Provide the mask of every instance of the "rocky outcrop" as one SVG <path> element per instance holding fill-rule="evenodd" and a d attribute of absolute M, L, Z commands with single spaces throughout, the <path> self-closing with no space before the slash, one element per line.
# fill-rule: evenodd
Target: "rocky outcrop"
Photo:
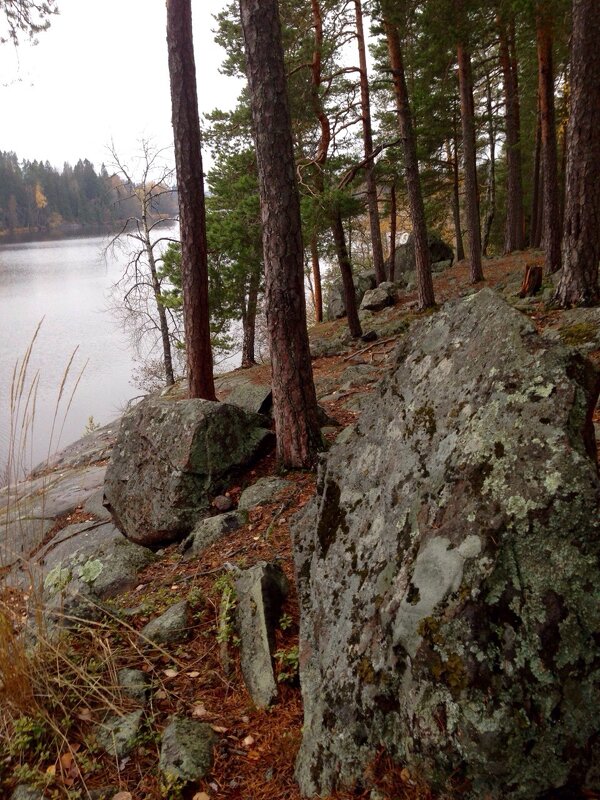
<path fill-rule="evenodd" d="M 433 272 L 439 272 L 443 269 L 451 267 L 454 259 L 454 252 L 451 246 L 442 240 L 440 236 L 430 231 L 427 236 L 430 261 Z M 395 257 L 395 279 L 400 280 L 409 273 L 415 272 L 416 268 L 414 240 L 412 232 L 408 238 L 406 244 L 397 246 Z M 441 262 L 445 262 L 443 267 L 437 267 Z"/>
<path fill-rule="evenodd" d="M 195 523 L 210 507 L 211 499 L 225 488 L 235 473 L 255 459 L 272 437 L 262 418 L 230 404 L 199 400 L 175 400 L 154 397 L 144 400 L 123 418 L 118 439 L 114 448 L 105 479 L 105 501 L 117 525 L 128 538 L 140 544 L 148 545 L 176 540 L 189 533 Z"/>
<path fill-rule="evenodd" d="M 294 527 L 294 547 L 301 608 L 300 667 L 306 718 L 296 774 L 304 794 L 323 793 L 364 779 L 365 770 L 382 747 L 398 761 L 418 770 L 437 790 L 447 791 L 451 780 L 460 780 L 466 797 L 517 800 L 547 797 L 555 788 L 577 797 L 582 786 L 597 791 L 600 732 L 600 605 L 598 599 L 600 548 L 599 483 L 590 413 L 598 396 L 598 374 L 579 354 L 541 340 L 528 318 L 511 309 L 492 290 L 484 290 L 416 324 L 398 352 L 395 369 L 377 390 L 379 400 L 365 410 L 354 432 L 331 450 L 320 470 L 317 495 Z"/>
<path fill-rule="evenodd" d="M 266 708 L 277 700 L 277 685 L 273 671 L 272 658 L 275 645 L 275 630 L 279 622 L 282 604 L 288 593 L 288 581 L 280 567 L 275 564 L 261 562 L 240 574 L 235 583 L 237 602 L 236 610 L 237 624 L 240 637 L 241 665 L 245 683 L 255 705 L 259 708 Z"/>
<path fill-rule="evenodd" d="M 327 319 L 331 320 L 343 318 L 346 314 L 346 309 L 342 281 L 339 279 L 334 282 L 330 290 L 327 301 Z M 376 284 L 376 277 L 374 271 L 368 271 L 364 272 L 357 272 L 353 277 L 353 281 L 355 289 L 357 306 L 359 306 L 366 292 L 375 288 Z"/>

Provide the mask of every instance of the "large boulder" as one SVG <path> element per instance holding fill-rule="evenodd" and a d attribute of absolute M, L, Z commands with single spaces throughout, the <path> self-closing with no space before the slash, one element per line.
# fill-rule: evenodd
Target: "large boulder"
<path fill-rule="evenodd" d="M 152 397 L 143 401 L 123 417 L 118 439 L 108 465 L 105 482 L 105 505 L 109 508 L 118 527 L 134 542 L 149 545 L 180 539 L 192 529 L 198 518 L 210 508 L 211 499 L 225 488 L 236 472 L 253 461 L 272 436 L 262 417 L 228 404 L 195 399 L 175 401 L 168 398 Z"/>
<path fill-rule="evenodd" d="M 334 282 L 329 291 L 327 303 L 327 319 L 332 320 L 341 318 L 346 316 L 346 310 L 343 286 L 341 278 Z M 375 288 L 376 284 L 376 277 L 374 271 L 366 271 L 354 273 L 353 280 L 356 296 L 357 306 L 359 306 L 366 292 Z"/>
<path fill-rule="evenodd" d="M 487 288 L 414 325 L 412 336 L 399 347 L 396 368 L 377 390 L 379 400 L 365 410 L 354 432 L 332 449 L 320 469 L 317 494 L 294 528 L 294 546 L 301 610 L 300 667 L 305 713 L 303 740 L 296 768 L 302 792 L 327 794 L 333 787 L 359 782 L 381 748 L 422 775 L 439 791 L 448 790 L 451 780 L 460 781 L 465 797 L 518 800 L 546 797 L 559 786 L 572 798 L 585 786 L 598 792 L 600 751 L 600 545 L 599 484 L 590 414 L 598 396 L 598 373 L 582 356 L 559 345 L 550 348 L 527 319 Z"/>
<path fill-rule="evenodd" d="M 439 235 L 432 232 L 428 232 L 427 237 L 430 261 L 434 273 L 442 270 L 435 265 L 444 262 L 444 268 L 451 268 L 454 258 L 454 252 L 451 246 L 446 243 Z M 410 233 L 405 244 L 396 247 L 395 256 L 395 279 L 400 280 L 409 273 L 415 272 L 416 268 L 414 237 L 413 233 Z"/>

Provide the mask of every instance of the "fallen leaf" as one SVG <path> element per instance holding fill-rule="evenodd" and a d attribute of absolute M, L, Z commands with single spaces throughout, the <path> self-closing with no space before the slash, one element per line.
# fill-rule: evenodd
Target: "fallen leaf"
<path fill-rule="evenodd" d="M 195 678 L 199 677 L 200 673 L 199 671 L 191 671 L 193 672 L 186 673 L 188 677 L 193 678 Z"/>
<path fill-rule="evenodd" d="M 255 738 L 250 735 L 249 735 L 244 738 L 244 739 L 242 743 L 244 747 L 248 747 L 252 746 L 255 742 Z"/>
<path fill-rule="evenodd" d="M 218 733 L 226 733 L 228 729 L 227 727 L 215 725 L 211 725 L 212 730 Z"/>
<path fill-rule="evenodd" d="M 65 752 L 60 758 L 60 762 L 62 766 L 65 770 L 70 770 L 73 764 L 74 760 L 73 755 L 69 752 Z"/>
<path fill-rule="evenodd" d="M 92 713 L 90 709 L 83 709 L 83 710 L 75 716 L 82 721 L 91 721 L 92 719 Z"/>
<path fill-rule="evenodd" d="M 410 772 L 407 768 L 403 768 L 400 774 L 400 776 L 401 780 L 405 783 L 406 783 L 410 782 L 411 778 L 411 776 Z"/>
<path fill-rule="evenodd" d="M 192 707 L 192 716 L 196 718 L 202 718 L 208 715 L 210 713 L 206 709 L 203 704 L 199 704 Z"/>
<path fill-rule="evenodd" d="M 121 791 L 123 792 L 119 792 L 113 796 L 112 800 L 132 800 L 132 795 L 131 793 L 126 791 Z"/>
<path fill-rule="evenodd" d="M 199 792 L 194 795 L 192 800 L 210 800 L 210 797 L 207 793 L 203 792 Z"/>
<path fill-rule="evenodd" d="M 171 669 L 165 669 L 163 673 L 166 677 L 171 678 L 177 677 L 178 673 L 179 675 L 178 670 L 170 668 Z"/>
<path fill-rule="evenodd" d="M 160 689 L 162 690 L 157 690 L 154 695 L 155 699 L 163 700 L 167 698 L 167 694 L 164 690 Z"/>
<path fill-rule="evenodd" d="M 56 767 L 53 763 L 52 765 L 48 766 L 46 770 L 46 774 L 53 776 L 56 774 Z"/>

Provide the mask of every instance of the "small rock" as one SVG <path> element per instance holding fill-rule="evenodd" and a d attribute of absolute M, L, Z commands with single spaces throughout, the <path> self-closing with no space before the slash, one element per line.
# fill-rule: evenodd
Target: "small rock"
<path fill-rule="evenodd" d="M 275 477 L 266 477 L 260 479 L 242 492 L 238 505 L 238 509 L 248 509 L 268 503 L 273 502 L 279 492 L 291 485 L 291 482 Z"/>
<path fill-rule="evenodd" d="M 145 641 L 149 641 L 158 645 L 170 644 L 182 641 L 188 637 L 190 627 L 192 623 L 190 607 L 187 601 L 182 601 L 172 606 L 160 616 L 155 619 L 150 621 L 140 632 L 140 637 Z"/>
<path fill-rule="evenodd" d="M 124 694 L 132 699 L 144 704 L 147 699 L 149 691 L 148 676 L 142 670 L 123 668 L 118 673 L 118 686 L 122 689 Z"/>
<path fill-rule="evenodd" d="M 266 708 L 277 700 L 277 686 L 273 671 L 272 658 L 275 642 L 275 629 L 279 619 L 282 604 L 288 592 L 288 582 L 279 565 L 260 562 L 242 573 L 236 582 L 237 605 L 236 610 L 238 628 L 240 637 L 241 665 L 245 683 L 255 705 L 259 708 Z"/>
<path fill-rule="evenodd" d="M 213 499 L 212 503 L 213 507 L 221 513 L 229 512 L 233 507 L 233 502 L 229 496 L 223 495 L 219 495 Z"/>
<path fill-rule="evenodd" d="M 179 779 L 185 781 L 196 781 L 204 778 L 212 766 L 213 758 L 213 748 L 216 741 L 216 736 L 208 724 L 184 718 L 173 717 L 163 733 L 159 765 L 161 771 L 167 779 Z"/>
<path fill-rule="evenodd" d="M 180 551 L 186 559 L 198 556 L 209 546 L 226 534 L 238 529 L 248 521 L 248 512 L 242 509 L 207 518 L 198 522 L 191 533 L 183 542 L 180 547 Z"/>
<path fill-rule="evenodd" d="M 129 754 L 135 746 L 137 737 L 142 721 L 144 713 L 141 708 L 131 713 L 123 716 L 111 716 L 96 729 L 96 738 L 101 747 L 110 755 L 120 759 Z"/>
<path fill-rule="evenodd" d="M 366 292 L 360 306 L 360 310 L 372 311 L 376 312 L 392 305 L 396 302 L 396 290 L 394 284 L 387 282 L 382 282 L 376 288 Z"/>
<path fill-rule="evenodd" d="M 29 785 L 22 784 L 16 787 L 11 796 L 11 800 L 44 800 L 44 795 L 41 790 Z"/>

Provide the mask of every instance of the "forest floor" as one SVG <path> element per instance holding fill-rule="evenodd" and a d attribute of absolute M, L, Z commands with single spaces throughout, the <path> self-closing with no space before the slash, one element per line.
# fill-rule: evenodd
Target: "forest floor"
<path fill-rule="evenodd" d="M 107 788 L 106 800 L 214 799 L 243 800 L 301 800 L 294 778 L 294 763 L 302 732 L 302 700 L 297 680 L 298 610 L 294 581 L 290 528 L 294 515 L 310 500 L 315 490 L 315 474 L 296 471 L 285 476 L 293 483 L 272 503 L 251 510 L 248 523 L 210 547 L 197 560 L 183 561 L 176 545 L 166 548 L 162 558 L 143 572 L 137 589 L 112 601 L 113 618 L 81 629 L 62 644 L 62 656 L 49 651 L 38 666 L 46 675 L 23 681 L 23 716 L 42 719 L 39 730 L 21 730 L 21 750 L 15 747 L 15 715 L 0 714 L 0 738 L 13 741 L 0 754 L 0 797 L 8 797 L 16 782 L 45 784 L 47 798 L 87 798 L 93 790 Z M 224 642 L 216 639 L 227 563 L 246 568 L 260 561 L 279 561 L 293 587 L 283 608 L 286 629 L 278 632 L 276 661 L 280 682 L 279 702 L 267 711 L 254 709 L 242 678 L 235 636 Z M 160 734 L 174 713 L 208 722 L 219 737 L 212 772 L 202 784 L 184 788 L 163 786 L 157 766 Z M 90 733 L 110 707 L 127 713 L 136 706 L 117 689 L 116 672 L 123 667 L 142 669 L 154 689 L 147 709 L 144 732 L 131 756 L 118 760 L 101 752 Z M 372 765 L 369 781 L 379 790 L 336 794 L 337 798 L 425 800 L 434 796 L 416 774 L 390 763 L 383 752 Z M 185 597 L 192 604 L 195 622 L 188 642 L 173 650 L 141 648 L 137 633 L 151 618 Z M 387 365 L 398 337 L 390 336 L 369 345 L 357 341 L 340 353 L 313 361 L 316 378 L 332 383 L 352 364 Z M 485 261 L 486 285 L 518 285 L 528 264 L 542 262 L 540 252 Z M 439 304 L 471 290 L 467 264 L 462 262 L 433 279 Z M 349 398 L 373 391 L 370 385 L 330 393 L 321 405 L 343 427 L 355 422 L 360 412 L 347 407 Z M 235 504 L 243 488 L 265 475 L 277 474 L 272 453 L 248 470 L 228 492 Z M 559 324 L 560 313 L 535 300 L 526 308 L 539 330 Z M 30 597 L 13 592 L 3 597 L 16 629 L 23 622 Z M 408 294 L 384 316 L 414 318 L 416 297 Z M 345 319 L 314 327 L 310 337 L 335 337 L 345 325 Z M 26 695 L 32 685 L 45 687 L 45 697 Z M 255 367 L 256 381 L 268 378 L 268 367 Z M 590 355 L 600 364 L 600 349 Z M 31 664 L 23 663 L 22 670 L 32 670 Z"/>

